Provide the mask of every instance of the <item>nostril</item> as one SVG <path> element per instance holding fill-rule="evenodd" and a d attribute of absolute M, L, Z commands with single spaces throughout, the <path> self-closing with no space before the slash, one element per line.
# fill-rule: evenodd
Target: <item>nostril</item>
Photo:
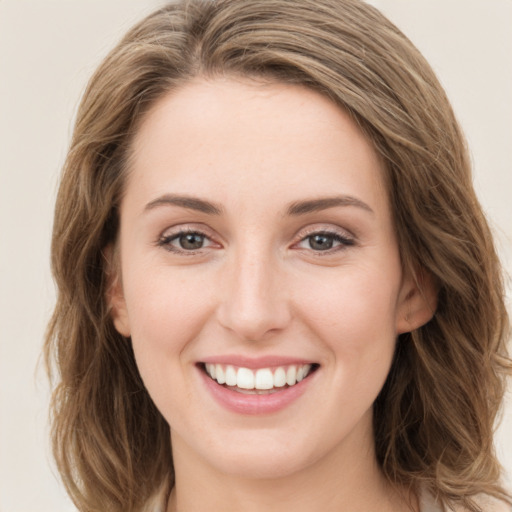
<path fill-rule="evenodd" d="M 284 293 L 283 288 L 276 288 L 276 283 L 283 282 L 273 275 L 273 263 L 261 256 L 260 261 L 256 264 L 252 261 L 238 262 L 239 272 L 233 272 L 233 275 L 227 277 L 223 294 L 219 302 L 216 316 L 219 323 L 226 329 L 235 333 L 240 340 L 252 342 L 257 342 L 268 339 L 269 336 L 282 330 L 289 325 L 291 318 L 289 302 L 289 295 Z"/>

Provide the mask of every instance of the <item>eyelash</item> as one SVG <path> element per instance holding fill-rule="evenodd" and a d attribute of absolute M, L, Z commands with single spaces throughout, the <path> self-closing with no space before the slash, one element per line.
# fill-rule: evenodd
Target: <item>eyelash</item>
<path fill-rule="evenodd" d="M 200 251 L 206 247 L 201 247 L 196 250 L 187 250 L 182 248 L 174 247 L 172 244 L 173 241 L 178 240 L 182 237 L 188 235 L 195 235 L 200 237 L 204 240 L 210 240 L 207 234 L 198 229 L 189 228 L 185 228 L 178 231 L 169 235 L 162 235 L 157 242 L 157 245 L 171 252 L 188 256 L 194 255 L 200 252 Z"/>
<path fill-rule="evenodd" d="M 355 245 L 355 239 L 347 234 L 342 234 L 334 230 L 322 229 L 311 229 L 310 231 L 305 233 L 301 238 L 294 246 L 305 242 L 309 239 L 309 247 L 304 250 L 311 251 L 317 256 L 328 256 L 344 250 L 348 247 Z M 314 236 L 325 237 L 330 239 L 333 245 L 337 243 L 340 245 L 321 250 L 314 250 L 311 246 L 311 240 Z"/>
<path fill-rule="evenodd" d="M 340 245 L 323 250 L 315 250 L 310 247 L 303 250 L 312 251 L 315 255 L 322 256 L 331 255 L 339 251 L 345 250 L 348 247 L 355 245 L 355 239 L 345 234 L 341 234 L 333 230 L 319 229 L 314 229 L 304 234 L 298 242 L 293 245 L 296 246 L 310 239 L 310 246 L 312 237 L 317 236 L 329 238 L 332 244 L 338 243 Z M 182 237 L 188 235 L 195 235 L 201 237 L 203 242 L 208 239 L 211 243 L 210 237 L 205 233 L 199 229 L 187 228 L 178 231 L 169 235 L 163 235 L 157 240 L 157 245 L 169 251 L 178 254 L 188 256 L 192 256 L 197 254 L 207 247 L 202 246 L 194 250 L 189 250 L 173 246 L 172 242 L 178 240 Z"/>

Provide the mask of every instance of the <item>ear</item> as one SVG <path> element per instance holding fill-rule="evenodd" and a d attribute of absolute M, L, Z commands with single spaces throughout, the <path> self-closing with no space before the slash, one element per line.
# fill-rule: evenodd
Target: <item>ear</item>
<path fill-rule="evenodd" d="M 117 331 L 124 337 L 129 337 L 131 333 L 128 314 L 123 290 L 120 267 L 119 255 L 116 247 L 112 243 L 103 250 L 103 254 L 105 263 L 105 273 L 107 281 L 106 298 L 107 303 L 110 310 L 110 315 Z"/>
<path fill-rule="evenodd" d="M 410 272 L 405 275 L 402 283 L 397 307 L 396 326 L 397 335 L 416 330 L 430 321 L 434 315 L 437 307 L 437 288 L 431 275 L 421 268 L 413 273 Z"/>

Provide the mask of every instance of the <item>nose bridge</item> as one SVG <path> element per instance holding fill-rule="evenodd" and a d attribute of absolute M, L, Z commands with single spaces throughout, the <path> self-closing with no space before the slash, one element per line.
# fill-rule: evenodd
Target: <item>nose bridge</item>
<path fill-rule="evenodd" d="M 219 319 L 223 326 L 236 333 L 238 337 L 251 341 L 257 341 L 263 339 L 271 332 L 275 332 L 285 327 L 290 318 L 290 313 L 287 301 L 283 272 L 276 256 L 272 250 L 259 244 L 248 243 L 240 246 L 239 250 L 235 251 L 229 263 L 222 302 L 219 307 Z"/>

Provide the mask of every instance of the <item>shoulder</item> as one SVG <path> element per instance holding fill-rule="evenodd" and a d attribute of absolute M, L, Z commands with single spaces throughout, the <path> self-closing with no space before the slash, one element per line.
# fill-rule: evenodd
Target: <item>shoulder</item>
<path fill-rule="evenodd" d="M 482 512 L 512 512 L 512 505 L 506 502 L 487 495 L 480 495 L 475 498 L 477 505 L 481 508 Z M 420 512 L 447 512 L 435 499 L 429 492 L 423 492 L 420 496 Z M 457 505 L 453 509 L 448 510 L 455 512 L 468 512 L 466 508 Z"/>
<path fill-rule="evenodd" d="M 477 500 L 478 505 L 481 507 L 483 512 L 512 512 L 512 505 L 501 500 L 488 496 L 479 496 Z"/>
<path fill-rule="evenodd" d="M 165 512 L 167 505 L 168 498 L 169 492 L 169 485 L 166 479 L 159 488 L 157 488 L 154 494 L 148 501 L 140 512 Z"/>
<path fill-rule="evenodd" d="M 506 502 L 492 497 L 487 495 L 480 495 L 474 499 L 483 512 L 512 512 L 512 505 Z M 459 507 L 455 507 L 453 512 L 467 512 L 465 508 Z"/>

